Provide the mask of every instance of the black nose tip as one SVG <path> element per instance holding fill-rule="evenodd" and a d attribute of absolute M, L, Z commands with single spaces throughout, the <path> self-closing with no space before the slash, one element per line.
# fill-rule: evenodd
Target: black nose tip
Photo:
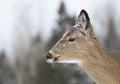
<path fill-rule="evenodd" d="M 50 59 L 53 58 L 52 54 L 51 54 L 48 52 L 46 56 L 46 59 Z"/>

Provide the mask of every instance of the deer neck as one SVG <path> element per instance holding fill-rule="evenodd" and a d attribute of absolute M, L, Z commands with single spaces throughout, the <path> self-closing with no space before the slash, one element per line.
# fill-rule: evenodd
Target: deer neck
<path fill-rule="evenodd" d="M 96 81 L 97 84 L 101 84 L 99 83 L 105 84 L 109 84 L 108 81 L 105 80 L 113 80 L 110 75 L 112 75 L 108 72 L 110 72 L 111 69 L 112 71 L 112 66 L 109 61 L 108 58 L 109 60 L 108 56 L 109 57 L 107 53 L 108 52 L 103 51 L 105 50 L 99 47 L 100 50 L 95 49 L 95 52 L 93 49 L 93 51 L 91 51 L 95 53 L 92 53 L 88 56 L 88 60 L 84 61 L 82 65 L 80 65 L 87 73 L 91 78 L 92 76 L 92 79 Z M 115 83 L 110 83 L 113 84 Z"/>

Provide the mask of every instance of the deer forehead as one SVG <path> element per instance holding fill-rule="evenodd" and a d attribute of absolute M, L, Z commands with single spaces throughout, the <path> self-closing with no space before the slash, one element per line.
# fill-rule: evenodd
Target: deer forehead
<path fill-rule="evenodd" d="M 79 35 L 80 34 L 79 29 L 80 26 L 77 25 L 70 28 L 70 29 L 66 31 L 67 32 L 63 35 L 62 39 L 67 39 L 71 37 L 75 37 Z"/>
<path fill-rule="evenodd" d="M 82 34 L 79 29 L 80 25 L 77 25 L 73 26 L 66 31 L 60 40 L 56 43 L 54 47 L 55 47 L 56 51 L 59 47 L 57 46 L 63 47 L 61 48 L 66 47 L 65 41 L 69 41 L 68 40 L 69 38 L 82 37 Z M 70 42 L 68 42 L 68 43 L 69 43 Z"/>

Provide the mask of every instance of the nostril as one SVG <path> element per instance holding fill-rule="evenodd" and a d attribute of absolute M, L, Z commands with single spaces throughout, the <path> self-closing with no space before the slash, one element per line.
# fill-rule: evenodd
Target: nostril
<path fill-rule="evenodd" d="M 46 56 L 46 59 L 50 59 L 53 58 L 52 54 L 51 54 L 48 52 Z"/>

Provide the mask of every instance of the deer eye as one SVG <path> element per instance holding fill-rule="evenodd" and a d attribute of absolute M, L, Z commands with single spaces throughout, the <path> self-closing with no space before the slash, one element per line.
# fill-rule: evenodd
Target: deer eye
<path fill-rule="evenodd" d="M 67 41 L 72 42 L 76 41 L 75 40 L 75 38 L 71 38 Z"/>

